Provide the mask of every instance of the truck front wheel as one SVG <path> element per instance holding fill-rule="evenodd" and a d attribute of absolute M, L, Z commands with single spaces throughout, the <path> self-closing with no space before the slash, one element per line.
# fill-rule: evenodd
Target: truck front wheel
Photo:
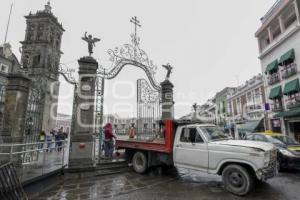
<path fill-rule="evenodd" d="M 146 172 L 147 170 L 148 165 L 147 162 L 147 158 L 145 154 L 141 152 L 136 152 L 133 157 L 132 160 L 133 167 L 134 171 L 141 174 Z"/>
<path fill-rule="evenodd" d="M 224 185 L 226 190 L 236 195 L 242 196 L 247 194 L 248 192 L 252 190 L 254 183 L 253 177 L 251 175 L 246 168 L 242 166 L 233 164 L 231 165 L 226 166 L 222 173 L 222 177 Z"/>

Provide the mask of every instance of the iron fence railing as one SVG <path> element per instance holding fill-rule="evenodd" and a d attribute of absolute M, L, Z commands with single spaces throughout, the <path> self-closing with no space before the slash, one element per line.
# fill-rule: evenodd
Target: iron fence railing
<path fill-rule="evenodd" d="M 7 164 L 0 166 L 0 199 L 11 199 L 26 200 L 28 199 L 24 191 L 17 174 L 15 166 L 11 163 L 7 163 Z"/>
<path fill-rule="evenodd" d="M 16 168 L 16 172 L 19 179 L 22 183 L 47 174 L 52 172 L 58 170 L 62 169 L 66 167 L 68 162 L 68 151 L 67 151 L 69 144 L 67 140 L 62 140 L 53 142 L 51 141 L 46 142 L 26 143 L 23 144 L 7 143 L 0 144 L 0 163 L 13 163 Z"/>

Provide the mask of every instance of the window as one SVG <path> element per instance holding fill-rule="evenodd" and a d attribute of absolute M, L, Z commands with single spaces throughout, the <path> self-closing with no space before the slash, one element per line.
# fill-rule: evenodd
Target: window
<path fill-rule="evenodd" d="M 183 128 L 181 134 L 180 140 L 181 142 L 190 143 L 203 143 L 203 139 L 202 138 L 199 134 L 196 128 Z"/>
<path fill-rule="evenodd" d="M 270 27 L 273 38 L 274 39 L 278 37 L 281 33 L 280 24 L 278 19 L 275 20 L 275 21 L 271 23 Z"/>
<path fill-rule="evenodd" d="M 270 38 L 269 40 L 268 32 L 266 31 L 264 32 L 263 32 L 261 36 L 259 38 L 260 47 L 261 49 L 259 50 L 264 50 L 270 43 Z"/>
<path fill-rule="evenodd" d="M 282 18 L 284 23 L 285 28 L 287 28 L 291 26 L 295 21 L 296 23 L 297 18 L 294 5 L 293 4 L 291 5 L 284 10 L 282 14 Z"/>
<path fill-rule="evenodd" d="M 8 73 L 8 66 L 3 64 L 0 64 L 0 71 L 4 73 Z"/>

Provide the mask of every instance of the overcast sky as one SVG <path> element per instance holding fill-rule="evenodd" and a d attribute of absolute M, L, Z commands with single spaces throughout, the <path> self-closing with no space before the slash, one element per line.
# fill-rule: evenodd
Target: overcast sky
<path fill-rule="evenodd" d="M 132 16 L 137 16 L 143 26 L 137 31 L 141 39 L 140 47 L 146 51 L 158 68 L 156 79 L 161 82 L 165 76 L 165 72 L 160 65 L 170 62 L 174 69 L 171 79 L 174 85 L 176 107 L 175 112 L 177 118 L 190 111 L 190 106 L 179 106 L 183 104 L 202 103 L 226 86 L 236 86 L 238 82 L 242 82 L 261 72 L 260 64 L 258 58 L 258 52 L 257 41 L 253 34 L 260 25 L 260 19 L 273 4 L 275 0 L 151 0 L 84 0 L 79 1 L 69 0 L 51 0 L 52 10 L 62 24 L 66 31 L 63 36 L 62 47 L 63 54 L 60 62 L 77 69 L 78 65 L 76 60 L 81 57 L 87 55 L 87 45 L 80 39 L 86 31 L 101 39 L 94 51 L 94 57 L 98 59 L 99 63 L 105 67 L 111 67 L 108 59 L 107 50 L 130 42 L 130 35 L 133 31 L 133 26 L 129 21 Z M 24 15 L 41 10 L 46 2 L 45 0 L 1 0 L 0 25 L 0 39 L 3 43 L 10 4 L 14 3 L 13 11 L 9 30 L 8 41 L 12 45 L 14 53 L 20 58 L 19 47 L 25 36 L 25 29 L 26 25 Z M 130 81 L 135 88 L 137 78 L 146 78 L 144 72 L 132 66 L 127 66 L 116 79 L 106 82 L 106 112 L 112 112 L 113 105 L 117 103 L 129 103 L 136 107 L 135 94 L 127 100 L 114 98 L 111 91 L 114 86 L 119 96 L 129 92 L 130 84 L 122 85 L 114 85 L 120 81 Z M 60 92 L 60 103 L 59 112 L 71 114 L 72 87 L 62 81 Z M 135 109 L 131 112 L 126 112 L 120 115 L 125 116 L 134 115 Z"/>

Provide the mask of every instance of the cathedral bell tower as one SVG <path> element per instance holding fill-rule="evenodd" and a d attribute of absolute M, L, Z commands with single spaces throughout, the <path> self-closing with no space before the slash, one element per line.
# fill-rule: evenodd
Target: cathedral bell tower
<path fill-rule="evenodd" d="M 27 72 L 33 83 L 32 86 L 40 91 L 40 101 L 34 101 L 38 104 L 39 110 L 39 121 L 41 125 L 39 129 L 47 131 L 55 127 L 57 111 L 57 107 L 56 105 L 58 100 L 59 86 L 58 80 L 59 76 L 58 72 L 59 68 L 60 58 L 62 54 L 61 49 L 61 40 L 64 29 L 52 12 L 50 2 L 48 2 L 45 6 L 44 10 L 38 11 L 33 15 L 30 11 L 29 15 L 25 16 L 27 25 L 26 30 L 25 39 L 21 42 L 22 46 L 22 52 L 21 62 L 24 68 Z"/>

